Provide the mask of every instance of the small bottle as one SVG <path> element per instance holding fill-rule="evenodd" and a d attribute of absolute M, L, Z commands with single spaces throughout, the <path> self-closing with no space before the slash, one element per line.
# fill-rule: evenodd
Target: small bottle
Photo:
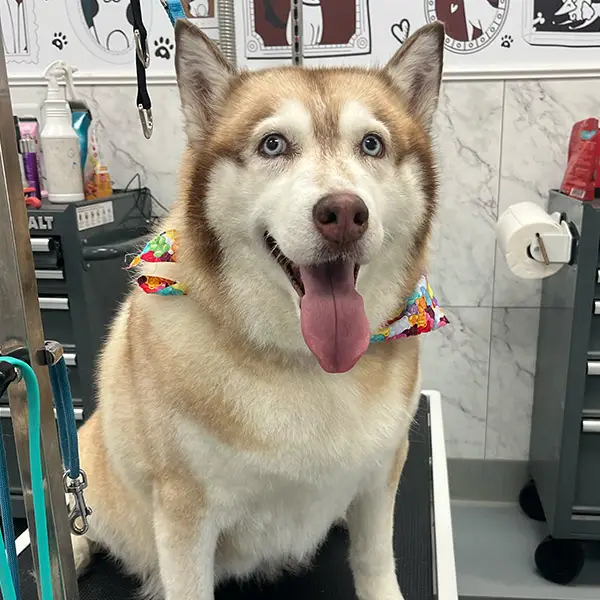
<path fill-rule="evenodd" d="M 27 181 L 27 187 L 35 189 L 34 190 L 35 197 L 41 200 L 41 196 L 42 198 L 40 179 L 38 169 L 37 154 L 35 150 L 35 140 L 30 137 L 22 137 L 19 143 L 24 165 L 24 169 Z"/>
<path fill-rule="evenodd" d="M 44 156 L 48 196 L 49 201 L 55 203 L 69 203 L 84 200 L 84 195 L 79 138 L 72 125 L 72 118 L 71 111 L 63 93 L 59 87 L 58 78 L 64 74 L 62 65 L 53 63 L 46 70 L 45 76 L 49 83 L 47 93 L 42 108 L 44 122 L 41 134 L 41 143 Z"/>

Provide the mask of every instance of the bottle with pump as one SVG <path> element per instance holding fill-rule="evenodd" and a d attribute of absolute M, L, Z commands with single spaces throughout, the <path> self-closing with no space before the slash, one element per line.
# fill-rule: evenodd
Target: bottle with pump
<path fill-rule="evenodd" d="M 59 85 L 59 78 L 64 77 L 65 73 L 64 65 L 59 61 L 50 64 L 45 73 L 45 77 L 48 81 L 48 87 L 46 96 L 42 106 L 43 126 L 40 137 L 46 172 L 48 197 L 49 201 L 55 203 L 67 203 L 76 202 L 84 199 L 80 146 L 79 137 L 73 127 L 71 110 Z"/>

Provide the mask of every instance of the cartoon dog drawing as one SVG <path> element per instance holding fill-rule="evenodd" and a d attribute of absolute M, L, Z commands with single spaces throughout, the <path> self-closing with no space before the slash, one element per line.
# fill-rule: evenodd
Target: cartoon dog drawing
<path fill-rule="evenodd" d="M 486 0 L 463 0 L 466 21 L 468 41 L 471 41 L 479 35 L 475 30 L 484 31 L 493 23 L 496 14 L 496 9 Z M 453 3 L 450 7 L 451 12 L 454 7 L 458 7 L 458 4 Z"/>
<path fill-rule="evenodd" d="M 302 0 L 302 12 L 304 43 L 309 46 L 315 46 L 321 43 L 323 35 L 323 16 L 321 0 Z M 292 15 L 290 10 L 286 28 L 286 37 L 287 43 L 291 45 L 292 37 L 291 31 L 292 23 Z"/>
<path fill-rule="evenodd" d="M 569 19 L 562 24 L 569 25 L 572 23 L 578 23 L 568 28 L 573 30 L 584 29 L 600 18 L 600 5 L 591 3 L 587 0 L 563 0 L 563 5 L 555 12 L 555 16 L 561 16 L 568 15 Z"/>

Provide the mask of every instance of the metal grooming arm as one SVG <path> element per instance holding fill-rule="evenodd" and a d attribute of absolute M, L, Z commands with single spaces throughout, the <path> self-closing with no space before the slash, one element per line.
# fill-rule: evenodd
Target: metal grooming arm
<path fill-rule="evenodd" d="M 29 359 L 39 382 L 41 406 L 41 439 L 44 462 L 44 469 L 54 600 L 79 600 L 62 477 L 63 471 L 59 448 L 48 369 L 37 364 L 34 358 L 37 350 L 43 349 L 44 339 L 25 204 L 18 160 L 14 125 L 5 60 L 4 49 L 0 45 L 0 352 L 5 355 L 21 349 Z M 9 399 L 25 507 L 36 570 L 38 573 L 37 552 L 29 459 L 28 410 L 25 385 L 21 382 L 12 384 L 9 389 Z"/>
<path fill-rule="evenodd" d="M 292 64 L 295 66 L 302 66 L 304 57 L 303 30 L 303 7 L 302 0 L 291 0 L 291 26 Z"/>

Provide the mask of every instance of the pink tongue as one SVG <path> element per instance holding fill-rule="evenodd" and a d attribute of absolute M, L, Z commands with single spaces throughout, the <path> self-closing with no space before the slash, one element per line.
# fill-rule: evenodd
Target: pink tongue
<path fill-rule="evenodd" d="M 370 327 L 365 313 L 363 299 L 354 286 L 354 264 L 349 262 L 335 262 L 317 266 L 299 267 L 306 294 L 301 299 L 301 328 L 306 343 L 325 371 L 331 373 L 342 373 L 350 370 L 367 350 L 370 340 Z"/>

